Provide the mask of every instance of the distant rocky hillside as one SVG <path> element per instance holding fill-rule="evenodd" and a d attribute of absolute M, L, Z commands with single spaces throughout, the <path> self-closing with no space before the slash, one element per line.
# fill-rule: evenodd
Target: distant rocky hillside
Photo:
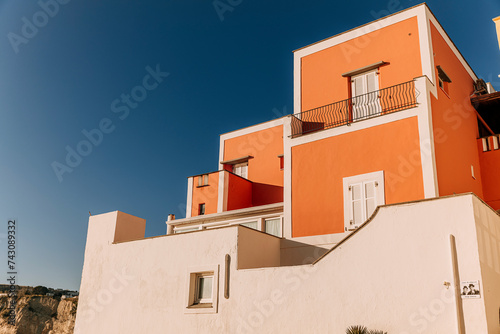
<path fill-rule="evenodd" d="M 77 303 L 77 299 L 72 298 L 61 300 L 58 298 L 47 296 L 36 296 L 29 295 L 18 298 L 17 302 L 16 311 L 16 326 L 8 324 L 10 312 L 8 305 L 10 298 L 6 297 L 0 297 L 0 334 L 69 334 L 73 333 L 76 315 Z"/>

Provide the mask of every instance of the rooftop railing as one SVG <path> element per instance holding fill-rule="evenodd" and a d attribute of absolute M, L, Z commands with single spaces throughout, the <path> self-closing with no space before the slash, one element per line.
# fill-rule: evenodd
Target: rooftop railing
<path fill-rule="evenodd" d="M 414 81 L 410 81 L 348 99 L 292 115 L 291 126 L 292 134 L 292 138 L 305 134 L 348 124 L 354 122 L 371 118 L 407 109 L 417 105 L 415 85 Z"/>

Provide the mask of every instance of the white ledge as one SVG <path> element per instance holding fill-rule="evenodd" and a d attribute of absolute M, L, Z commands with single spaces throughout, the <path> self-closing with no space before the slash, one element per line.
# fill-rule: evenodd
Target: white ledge
<path fill-rule="evenodd" d="M 242 209 L 234 210 L 211 214 L 198 216 L 176 220 L 167 221 L 166 224 L 170 225 L 175 226 L 186 224 L 197 223 L 218 222 L 238 218 L 244 217 L 248 217 L 254 215 L 260 215 L 268 213 L 275 213 L 283 211 L 283 202 L 265 205 L 252 207 Z"/>

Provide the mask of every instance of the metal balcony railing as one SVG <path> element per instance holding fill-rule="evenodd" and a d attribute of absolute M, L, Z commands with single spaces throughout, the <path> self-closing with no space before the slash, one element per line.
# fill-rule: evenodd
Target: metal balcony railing
<path fill-rule="evenodd" d="M 292 115 L 291 126 L 292 134 L 292 138 L 305 134 L 321 130 L 345 125 L 353 122 L 371 118 L 406 109 L 417 106 L 415 85 L 414 81 L 407 82 L 344 100 Z"/>

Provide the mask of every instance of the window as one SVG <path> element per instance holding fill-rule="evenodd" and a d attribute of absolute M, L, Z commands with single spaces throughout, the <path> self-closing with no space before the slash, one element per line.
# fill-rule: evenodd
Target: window
<path fill-rule="evenodd" d="M 257 231 L 258 227 L 258 222 L 256 221 L 251 221 L 253 222 L 248 222 L 240 224 L 240 225 L 244 226 L 254 229 L 256 229 Z"/>
<path fill-rule="evenodd" d="M 284 155 L 280 155 L 278 156 L 279 160 L 280 170 L 284 170 Z"/>
<path fill-rule="evenodd" d="M 233 173 L 246 179 L 248 178 L 248 162 L 244 162 L 246 163 L 235 164 L 233 167 Z"/>
<path fill-rule="evenodd" d="M 194 304 L 203 304 L 212 303 L 213 283 L 214 277 L 212 272 L 208 273 L 202 273 L 196 274 Z"/>
<path fill-rule="evenodd" d="M 352 108 L 353 120 L 363 119 L 364 118 L 381 113 L 381 108 L 379 96 L 379 88 L 378 69 L 368 71 L 351 77 Z"/>
<path fill-rule="evenodd" d="M 349 188 L 351 204 L 351 219 L 350 224 L 357 227 L 363 223 L 373 212 L 375 208 L 375 203 L 376 199 L 375 192 L 375 188 L 379 184 L 375 181 L 367 181 L 349 185 Z"/>
<path fill-rule="evenodd" d="M 188 279 L 187 300 L 187 304 L 185 308 L 185 313 L 217 313 L 218 295 L 218 285 L 219 265 L 210 265 L 208 266 L 204 266 L 192 267 L 188 269 Z"/>
<path fill-rule="evenodd" d="M 448 82 L 443 81 L 443 79 L 442 78 L 438 78 L 438 84 L 442 91 L 446 93 L 446 95 L 449 95 L 449 89 Z"/>
<path fill-rule="evenodd" d="M 206 174 L 198 176 L 198 187 L 200 187 L 208 185 L 208 174 Z"/>
<path fill-rule="evenodd" d="M 368 219 L 373 213 L 378 205 L 385 205 L 384 178 L 383 171 L 370 173 L 349 177 L 343 178 L 344 196 L 344 213 L 345 231 L 356 229 Z"/>
<path fill-rule="evenodd" d="M 281 218 L 274 218 L 270 219 L 265 219 L 265 231 L 266 233 L 274 235 L 278 237 L 281 237 L 282 233 L 281 232 Z"/>
<path fill-rule="evenodd" d="M 199 203 L 199 215 L 204 215 L 205 213 L 205 203 L 201 203 L 200 205 Z"/>
<path fill-rule="evenodd" d="M 199 227 L 195 227 L 193 228 L 176 229 L 174 229 L 174 234 L 187 233 L 185 232 L 199 231 L 200 229 Z"/>
<path fill-rule="evenodd" d="M 438 74 L 438 85 L 444 93 L 445 92 L 448 97 L 449 95 L 449 83 L 451 83 L 452 82 L 448 75 L 446 73 L 441 67 L 442 66 L 437 66 Z"/>

